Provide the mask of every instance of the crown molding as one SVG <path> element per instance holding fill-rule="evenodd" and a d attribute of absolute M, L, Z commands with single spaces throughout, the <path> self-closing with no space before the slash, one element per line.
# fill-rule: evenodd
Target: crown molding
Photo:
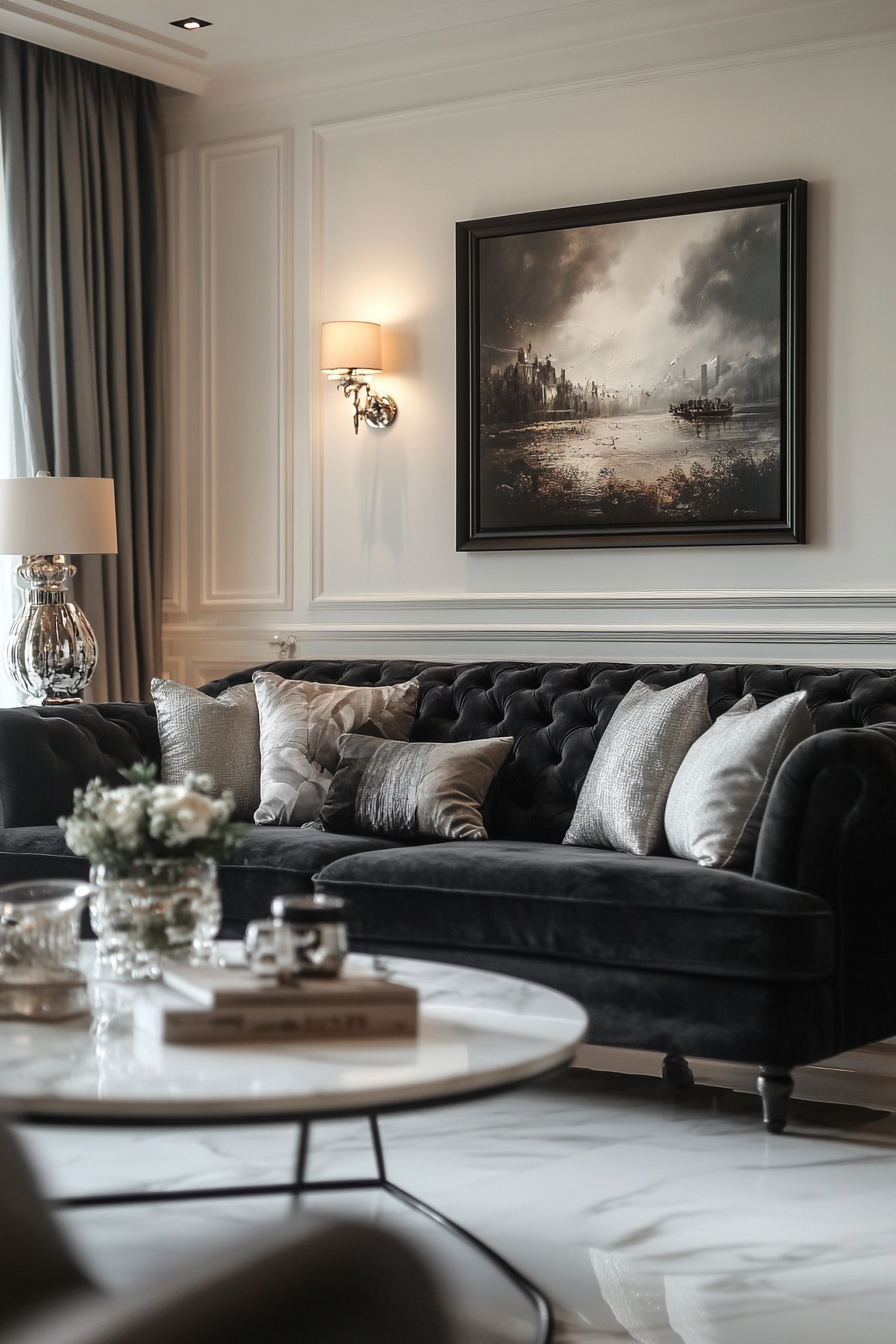
<path fill-rule="evenodd" d="M 520 16 L 513 22 L 488 18 L 435 31 L 419 32 L 312 50 L 307 40 L 300 51 L 289 52 L 289 43 L 279 45 L 276 57 L 215 62 L 214 76 L 203 104 L 211 109 L 339 95 L 335 116 L 323 113 L 316 124 L 320 130 L 349 129 L 375 115 L 403 117 L 419 109 L 473 108 L 528 96 L 538 97 L 763 62 L 834 53 L 896 39 L 896 13 L 890 0 L 796 0 L 788 5 L 751 3 L 709 4 L 702 0 L 677 0 L 674 10 L 665 0 L 626 0 L 626 5 L 580 4 Z M 172 106 L 168 116 L 174 122 L 186 111 Z"/>
<path fill-rule="evenodd" d="M 195 94 L 204 92 L 209 82 L 203 64 L 207 55 L 203 50 L 164 34 L 159 34 L 108 15 L 62 0 L 0 0 L 0 32 L 39 45 L 158 82 L 179 91 Z"/>

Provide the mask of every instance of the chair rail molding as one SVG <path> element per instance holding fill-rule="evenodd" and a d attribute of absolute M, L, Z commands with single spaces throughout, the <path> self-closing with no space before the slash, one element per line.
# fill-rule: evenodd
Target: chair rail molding
<path fill-rule="evenodd" d="M 491 623 L 448 622 L 440 623 L 285 623 L 263 627 L 225 627 L 169 625 L 164 628 L 165 638 L 183 643 L 263 640 L 269 648 L 287 636 L 294 636 L 299 650 L 305 641 L 340 640 L 353 637 L 428 642 L 450 639 L 507 642 L 521 640 L 556 642 L 583 640 L 587 641 L 716 644 L 768 643 L 777 645 L 824 644 L 884 644 L 896 647 L 896 622 L 885 625 L 809 625 L 802 623 L 772 624 L 605 624 L 584 622 L 554 623 L 514 622 Z"/>
<path fill-rule="evenodd" d="M 245 667 L 278 661 L 278 649 L 289 640 L 289 659 L 410 658 L 460 663 L 507 658 L 529 661 L 639 661 L 650 658 L 719 663 L 798 664 L 802 666 L 892 668 L 896 663 L 896 622 L 888 624 L 701 624 L 522 623 L 298 623 L 282 621 L 264 626 L 204 626 L 168 623 L 163 630 L 166 668 L 179 659 L 189 684 L 196 685 Z"/>
<path fill-rule="evenodd" d="M 293 132 L 288 130 L 203 145 L 199 149 L 201 194 L 200 204 L 202 412 L 201 436 L 202 496 L 200 519 L 199 608 L 220 610 L 291 609 L 293 576 L 293 185 Z"/>
<path fill-rule="evenodd" d="M 812 589 L 808 590 L 677 591 L 591 592 L 530 592 L 360 593 L 330 594 L 322 592 L 311 599 L 311 608 L 324 610 L 377 609 L 400 610 L 455 609 L 479 609 L 494 610 L 520 608 L 532 610 L 645 609 L 658 610 L 680 608 L 700 610 L 747 609 L 757 611 L 780 609 L 834 610 L 869 609 L 896 610 L 896 590 L 872 589 L 854 591 L 837 589 Z"/>

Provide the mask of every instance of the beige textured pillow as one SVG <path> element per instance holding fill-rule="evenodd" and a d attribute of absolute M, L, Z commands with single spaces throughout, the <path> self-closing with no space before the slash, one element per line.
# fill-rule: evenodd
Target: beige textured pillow
<path fill-rule="evenodd" d="M 358 733 L 375 738 L 406 741 L 413 725 L 419 686 L 415 680 L 391 686 L 359 687 L 291 681 L 270 672 L 256 672 L 253 677 L 260 715 L 261 797 L 254 819 L 259 824 L 301 825 L 317 819 L 339 761 L 338 738 L 345 733 Z"/>
<path fill-rule="evenodd" d="M 796 692 L 775 700 L 759 709 L 749 694 L 718 718 L 711 728 L 690 748 L 672 785 L 666 807 L 665 828 L 672 854 L 706 866 L 742 868 L 752 867 L 761 824 L 774 779 L 790 751 L 814 731 L 804 692 Z"/>
<path fill-rule="evenodd" d="M 233 818 L 250 821 L 260 799 L 259 717 L 254 686 L 247 684 L 228 688 L 217 699 L 174 681 L 152 679 L 151 692 L 156 707 L 161 747 L 161 779 L 163 783 L 180 783 L 188 772 L 207 773 L 213 777 L 218 792 L 228 789 L 233 792 L 236 804 Z"/>
<path fill-rule="evenodd" d="M 405 743 L 376 741 L 366 737 L 346 735 L 339 739 L 340 763 L 319 819 L 324 829 L 345 834 L 361 834 L 398 839 L 412 839 L 419 836 L 449 840 L 487 840 L 481 809 L 491 784 L 513 745 L 513 737 L 443 743 Z"/>
<path fill-rule="evenodd" d="M 707 679 L 703 673 L 684 682 L 659 690 L 637 681 L 621 701 L 601 739 L 579 797 L 573 819 L 563 843 L 606 848 L 643 855 L 665 850 L 663 820 L 670 786 L 688 750 L 711 723 L 707 705 Z"/>

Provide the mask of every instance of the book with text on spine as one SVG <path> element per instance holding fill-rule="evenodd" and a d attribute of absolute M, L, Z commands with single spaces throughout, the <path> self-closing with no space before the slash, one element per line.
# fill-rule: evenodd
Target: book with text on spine
<path fill-rule="evenodd" d="M 205 1044 L 217 1041 L 226 1042 L 338 1039 L 388 1037 L 414 1038 L 417 1031 L 417 992 L 412 988 L 373 980 L 367 989 L 346 997 L 309 992 L 303 1000 L 279 1004 L 263 1002 L 246 1007 L 204 1007 L 170 990 L 156 986 L 134 1004 L 134 1029 L 169 1044 Z"/>

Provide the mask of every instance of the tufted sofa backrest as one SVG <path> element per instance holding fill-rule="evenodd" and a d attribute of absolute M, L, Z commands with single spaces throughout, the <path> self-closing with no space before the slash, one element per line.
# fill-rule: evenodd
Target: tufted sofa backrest
<path fill-rule="evenodd" d="M 488 818 L 489 834 L 498 839 L 534 839 L 559 843 L 570 824 L 577 796 L 599 741 L 620 700 L 638 679 L 661 689 L 704 672 L 709 679 L 709 709 L 714 719 L 749 692 L 760 705 L 796 690 L 805 690 L 816 731 L 896 722 L 896 674 L 890 671 L 825 669 L 755 665 L 638 665 L 607 663 L 525 663 L 504 661 L 467 664 L 357 660 L 349 661 L 278 661 L 265 668 L 289 679 L 348 685 L 386 685 L 416 677 L 422 685 L 412 740 L 442 742 L 508 735 L 516 739 L 513 751 L 499 774 Z M 252 681 L 252 668 L 201 688 L 215 697 L 228 686 Z"/>

